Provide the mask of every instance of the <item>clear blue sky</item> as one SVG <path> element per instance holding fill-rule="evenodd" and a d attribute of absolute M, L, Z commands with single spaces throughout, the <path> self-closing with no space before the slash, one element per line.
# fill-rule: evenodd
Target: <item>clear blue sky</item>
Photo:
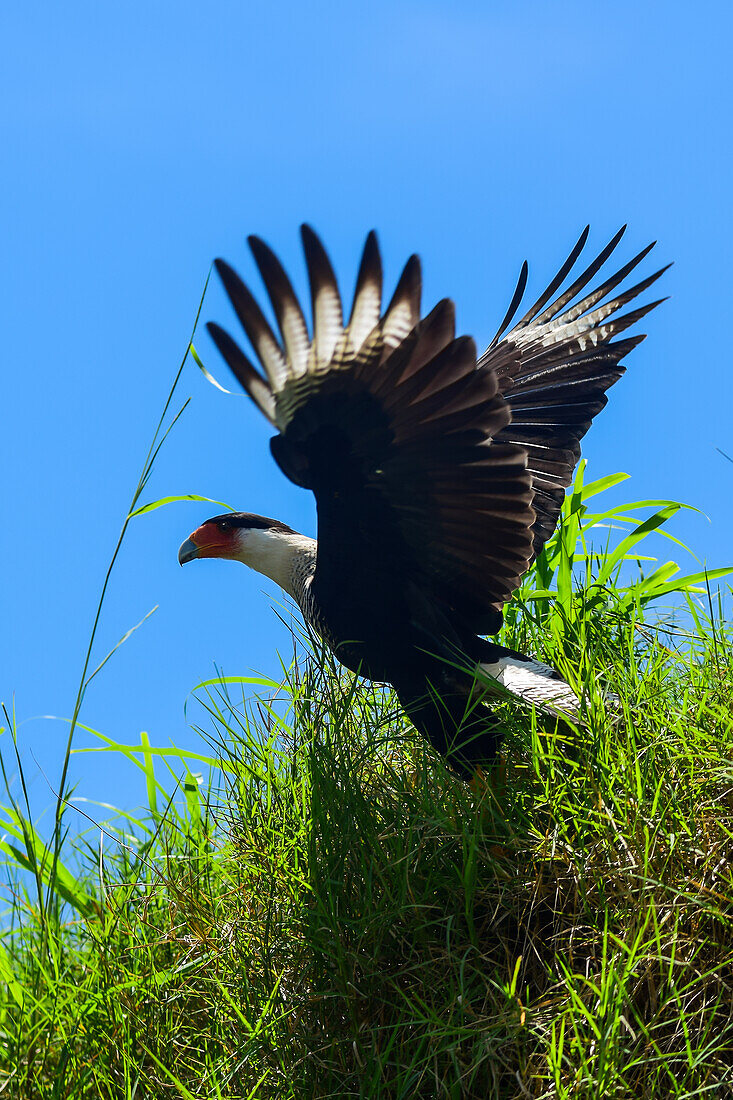
<path fill-rule="evenodd" d="M 634 497 L 667 496 L 697 504 L 707 515 L 682 517 L 676 529 L 711 566 L 733 559 L 733 468 L 714 449 L 733 451 L 730 351 L 731 161 L 730 3 L 433 2 L 313 3 L 83 3 L 6 5 L 3 17 L 2 104 L 3 500 L 0 696 L 16 700 L 24 755 L 39 807 L 51 800 L 33 757 L 54 783 L 67 736 L 61 724 L 30 719 L 41 714 L 69 715 L 100 585 L 153 427 L 186 343 L 210 261 L 221 253 L 252 278 L 244 237 L 259 232 L 277 249 L 303 290 L 297 227 L 306 218 L 321 232 L 349 294 L 364 233 L 379 229 L 389 284 L 413 249 L 424 259 L 426 304 L 449 294 L 458 304 L 459 328 L 485 343 L 504 312 L 522 259 L 530 259 L 532 290 L 550 278 L 587 220 L 597 247 L 628 220 L 624 257 L 656 237 L 658 262 L 676 261 L 663 286 L 674 297 L 647 320 L 648 338 L 585 443 L 593 476 L 626 469 Z M 89 691 L 81 720 L 129 743 L 145 728 L 155 743 L 196 744 L 182 710 L 189 690 L 218 664 L 228 673 L 275 672 L 277 649 L 289 646 L 266 595 L 268 583 L 232 563 L 176 564 L 177 544 L 213 509 L 180 503 L 135 522 L 113 579 L 100 633 L 98 657 L 157 603 L 159 609 L 112 660 Z M 190 364 L 180 391 L 193 400 L 160 459 L 147 497 L 192 491 L 274 516 L 313 534 L 312 500 L 285 480 L 268 455 L 268 427 L 247 399 L 218 393 Z M 106 758 L 83 756 L 73 770 L 85 796 L 130 806 L 144 797 L 138 778 Z M 197 344 L 209 367 L 228 386 L 225 371 L 203 331 Z M 220 290 L 212 287 L 203 316 L 229 321 Z"/>

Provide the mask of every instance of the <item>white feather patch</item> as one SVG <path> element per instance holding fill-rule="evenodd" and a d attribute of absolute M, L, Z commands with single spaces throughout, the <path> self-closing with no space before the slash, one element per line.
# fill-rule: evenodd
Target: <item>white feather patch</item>
<path fill-rule="evenodd" d="M 379 321 L 381 306 L 381 285 L 376 281 L 371 280 L 366 282 L 361 286 L 355 299 L 348 331 L 349 339 L 354 351 L 358 352 Z"/>
<path fill-rule="evenodd" d="M 308 332 L 299 308 L 287 300 L 283 305 L 281 323 L 291 373 L 295 376 L 301 376 L 306 373 L 309 348 L 310 344 Z"/>
<path fill-rule="evenodd" d="M 553 669 L 540 661 L 532 660 L 521 660 L 508 655 L 491 664 L 483 664 L 479 666 L 482 672 L 495 680 L 511 693 L 526 702 L 544 710 L 561 711 L 573 717 L 577 716 L 580 704 L 577 696 L 567 683 L 557 677 Z"/>
<path fill-rule="evenodd" d="M 343 332 L 342 310 L 341 303 L 336 287 L 329 284 L 325 284 L 319 287 L 314 305 L 314 336 L 313 347 L 315 364 L 325 364 L 330 363 L 337 343 Z"/>
<path fill-rule="evenodd" d="M 382 331 L 385 346 L 392 348 L 397 347 L 409 334 L 414 326 L 414 320 L 411 302 L 407 298 L 396 303 L 386 315 L 382 323 Z"/>

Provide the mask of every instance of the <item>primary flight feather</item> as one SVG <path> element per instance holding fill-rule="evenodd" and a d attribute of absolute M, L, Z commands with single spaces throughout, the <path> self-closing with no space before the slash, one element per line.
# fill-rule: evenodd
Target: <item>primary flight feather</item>
<path fill-rule="evenodd" d="M 259 369 L 226 330 L 211 322 L 207 327 L 226 362 L 258 408 L 278 431 L 271 441 L 272 455 L 288 478 L 316 495 L 318 540 L 301 535 L 279 521 L 247 513 L 218 516 L 204 523 L 180 546 L 179 561 L 218 556 L 241 561 L 276 581 L 298 604 L 306 620 L 353 672 L 393 686 L 413 723 L 464 778 L 494 758 L 501 734 L 488 704 L 495 681 L 525 701 L 556 712 L 576 713 L 577 700 L 569 687 L 546 665 L 486 640 L 502 626 L 502 608 L 553 531 L 580 452 L 580 441 L 606 400 L 606 391 L 625 372 L 621 361 L 644 336 L 614 339 L 659 303 L 655 301 L 626 313 L 620 311 L 664 272 L 664 267 L 613 298 L 616 288 L 647 255 L 650 245 L 589 293 L 586 288 L 621 240 L 622 229 L 565 291 L 558 293 L 586 244 L 587 228 L 544 293 L 514 326 L 528 273 L 524 264 L 510 308 L 494 340 L 479 359 L 471 337 L 455 336 L 454 305 L 446 298 L 421 318 L 421 277 L 418 256 L 409 258 L 387 308 L 382 312 L 382 266 L 375 233 L 366 238 L 349 319 L 345 323 L 340 293 L 328 255 L 312 228 L 301 229 L 311 295 L 312 332 L 280 261 L 259 237 L 248 238 L 281 334 L 276 336 L 251 292 L 227 263 L 217 259 L 216 269 L 257 359 Z"/>

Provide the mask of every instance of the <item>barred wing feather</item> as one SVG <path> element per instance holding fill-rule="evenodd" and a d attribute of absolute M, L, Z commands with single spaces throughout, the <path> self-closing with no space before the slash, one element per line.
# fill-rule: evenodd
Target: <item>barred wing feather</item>
<path fill-rule="evenodd" d="M 250 237 L 250 245 L 272 305 L 281 336 L 278 340 L 250 291 L 227 264 L 217 260 L 217 270 L 262 368 L 258 370 L 230 336 L 217 325 L 208 326 L 218 348 L 255 403 L 279 430 L 270 447 L 287 477 L 315 493 L 318 510 L 318 560 L 312 589 L 324 593 L 341 582 L 347 568 L 370 595 L 414 583 L 472 632 L 494 632 L 501 623 L 499 607 L 511 594 L 528 565 L 534 514 L 524 446 L 499 438 L 512 417 L 492 365 L 477 365 L 474 341 L 454 335 L 454 305 L 444 299 L 424 319 L 420 317 L 421 270 L 416 255 L 408 260 L 389 305 L 382 314 L 382 268 L 375 234 L 367 236 L 349 322 L 344 326 L 340 292 L 329 260 L 315 232 L 304 226 L 302 235 L 311 293 L 313 324 L 312 336 L 283 267 L 263 241 Z"/>
<path fill-rule="evenodd" d="M 606 392 L 626 371 L 621 361 L 645 336 L 639 335 L 614 340 L 665 299 L 658 300 L 623 314 L 618 312 L 648 288 L 667 270 L 665 266 L 630 288 L 606 300 L 647 255 L 654 244 L 646 247 L 590 293 L 585 289 L 619 244 L 625 230 L 624 226 L 565 291 L 554 297 L 575 265 L 589 235 L 587 226 L 560 270 L 537 301 L 504 336 L 519 307 L 526 282 L 527 268 L 524 264 L 511 306 L 495 337 L 478 363 L 496 372 L 500 390 L 511 410 L 511 422 L 496 435 L 496 441 L 523 447 L 527 453 L 533 488 L 533 505 L 536 515 L 533 528 L 533 559 L 538 554 L 556 527 L 564 495 L 580 455 L 580 442 L 596 414 L 607 404 Z"/>

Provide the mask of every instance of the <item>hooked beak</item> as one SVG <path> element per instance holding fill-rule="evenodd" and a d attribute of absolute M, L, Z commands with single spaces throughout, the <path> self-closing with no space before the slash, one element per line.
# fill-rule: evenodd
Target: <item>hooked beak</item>
<path fill-rule="evenodd" d="M 181 566 L 198 557 L 200 548 L 195 544 L 191 538 L 187 538 L 181 545 L 178 552 L 178 561 Z"/>

